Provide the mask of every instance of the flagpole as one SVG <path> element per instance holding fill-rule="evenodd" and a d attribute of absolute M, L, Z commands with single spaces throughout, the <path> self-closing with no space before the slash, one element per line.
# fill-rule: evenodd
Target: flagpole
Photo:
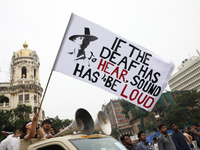
<path fill-rule="evenodd" d="M 46 87 L 41 101 L 40 105 L 38 109 L 38 115 L 41 109 L 42 104 L 47 90 L 48 84 L 49 86 L 50 79 L 52 75 L 53 71 L 53 67 L 50 74 L 50 75 L 48 79 Z"/>
<path fill-rule="evenodd" d="M 51 70 L 47 83 L 46 87 L 44 91 L 44 93 L 42 97 L 42 99 L 40 105 L 38 109 L 38 115 L 40 111 L 42 106 L 45 95 L 49 84 L 50 80 L 51 77 L 56 63 L 58 58 L 58 56 L 62 47 L 64 40 L 64 38 L 66 35 L 68 28 L 71 23 L 72 18 L 73 14 L 72 12 L 70 19 L 69 18 L 69 22 L 66 29 L 64 36 L 63 36 L 61 44 L 58 52 L 56 58 L 54 62 L 54 64 Z"/>

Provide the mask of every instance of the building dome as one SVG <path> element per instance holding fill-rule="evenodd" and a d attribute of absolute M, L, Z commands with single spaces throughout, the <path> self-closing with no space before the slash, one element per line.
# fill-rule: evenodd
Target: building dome
<path fill-rule="evenodd" d="M 23 45 L 24 49 L 20 49 L 20 50 L 16 52 L 17 57 L 23 57 L 32 56 L 33 51 L 28 49 L 27 50 L 28 44 L 25 42 Z"/>
<path fill-rule="evenodd" d="M 26 42 L 23 44 L 23 48 L 13 53 L 11 61 L 10 70 L 10 82 L 3 83 L 3 85 L 1 82 L 0 91 L 0 96 L 4 98 L 0 98 L 0 110 L 10 110 L 14 109 L 20 104 L 26 105 L 32 107 L 32 111 L 37 110 L 40 106 L 43 89 L 40 84 L 39 71 L 40 63 L 39 58 L 35 50 L 30 50 L 26 48 L 28 48 L 28 44 Z M 44 118 L 44 113 L 43 109 L 40 113 L 39 121 L 43 120 Z M 29 113 L 25 116 L 32 120 L 35 114 L 33 113 Z"/>
<path fill-rule="evenodd" d="M 25 59 L 32 60 L 37 63 L 39 63 L 39 57 L 37 55 L 35 50 L 33 50 L 27 49 L 28 45 L 26 42 L 23 44 L 24 49 L 21 49 L 16 52 L 13 53 L 12 62 L 13 63 L 17 61 L 17 62 L 21 60 L 23 61 Z"/>

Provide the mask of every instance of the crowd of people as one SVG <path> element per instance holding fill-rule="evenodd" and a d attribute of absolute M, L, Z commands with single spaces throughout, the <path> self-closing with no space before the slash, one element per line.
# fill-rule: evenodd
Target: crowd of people
<path fill-rule="evenodd" d="M 197 123 L 191 126 L 187 126 L 184 130 L 179 130 L 178 126 L 176 123 L 172 123 L 171 126 L 173 132 L 169 134 L 168 133 L 167 127 L 164 125 L 159 125 L 158 128 L 159 132 L 160 130 L 160 135 L 156 137 L 153 137 L 153 143 L 148 143 L 146 139 L 146 135 L 144 131 L 139 131 L 138 135 L 139 141 L 137 144 L 134 144 L 129 135 L 125 134 L 120 139 L 122 144 L 129 150 L 200 150 L 200 127 Z M 25 122 L 23 126 L 21 128 L 17 128 L 14 133 L 14 127 L 10 126 L 5 126 L 2 132 L 4 136 L 4 140 L 1 141 L 0 146 L 0 150 L 19 150 L 20 139 L 28 140 L 34 138 L 40 139 L 45 138 L 52 138 L 55 133 L 51 122 L 48 118 L 42 122 L 41 127 L 38 124 L 38 119 L 39 115 L 37 114 L 33 117 L 32 121 Z"/>
<path fill-rule="evenodd" d="M 54 129 L 50 120 L 48 119 L 44 120 L 41 125 L 41 128 L 38 124 L 38 119 L 39 115 L 37 113 L 33 118 L 33 119 L 34 120 L 25 122 L 22 127 L 16 129 L 15 133 L 14 131 L 14 127 L 10 125 L 4 127 L 2 131 L 4 138 L 5 139 L 1 141 L 0 146 L 0 150 L 19 150 L 20 139 L 28 140 L 34 138 L 40 139 L 45 138 L 51 138 L 55 134 Z"/>
<path fill-rule="evenodd" d="M 129 135 L 126 134 L 121 137 L 120 139 L 124 146 L 129 150 L 200 150 L 200 126 L 197 124 L 195 124 L 191 126 L 187 126 L 187 127 L 182 130 L 184 131 L 179 130 L 178 126 L 176 123 L 172 123 L 171 126 L 173 132 L 169 134 L 168 133 L 167 127 L 164 125 L 163 124 L 158 126 L 158 130 L 159 130 L 161 134 L 157 137 L 153 137 L 153 143 L 148 143 L 146 139 L 146 135 L 144 131 L 139 131 L 138 135 L 139 141 L 139 143 L 135 144 L 134 143 L 131 139 Z"/>

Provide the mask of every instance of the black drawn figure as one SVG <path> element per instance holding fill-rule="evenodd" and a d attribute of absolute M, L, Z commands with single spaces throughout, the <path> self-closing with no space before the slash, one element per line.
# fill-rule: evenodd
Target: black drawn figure
<path fill-rule="evenodd" d="M 77 46 L 77 48 L 76 46 L 72 52 L 67 52 L 70 54 L 75 56 L 76 57 L 75 61 L 80 60 L 86 60 L 84 59 L 90 60 L 92 56 L 93 58 L 94 56 L 92 52 L 90 52 L 90 56 L 86 56 L 86 50 L 87 46 L 91 43 L 90 42 L 94 41 L 98 39 L 96 36 L 90 35 L 90 29 L 86 27 L 85 26 L 84 31 L 86 33 L 78 35 L 71 35 L 73 36 L 69 37 L 69 40 L 73 41 Z"/>

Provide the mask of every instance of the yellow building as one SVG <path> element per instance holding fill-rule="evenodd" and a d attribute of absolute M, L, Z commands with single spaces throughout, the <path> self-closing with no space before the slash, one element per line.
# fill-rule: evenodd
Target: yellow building
<path fill-rule="evenodd" d="M 24 49 L 20 49 L 19 51 L 13 53 L 13 54 L 11 62 L 11 75 L 10 82 L 6 82 L 0 83 L 0 110 L 8 110 L 16 108 L 18 104 L 24 104 L 28 106 L 32 106 L 32 109 L 37 108 L 40 106 L 43 88 L 41 87 L 39 75 L 39 69 L 40 63 L 39 58 L 36 53 L 37 52 L 26 48 L 29 46 L 26 42 L 23 45 Z M 44 112 L 40 110 L 40 116 L 39 120 L 43 120 L 44 116 Z M 33 118 L 34 114 L 29 114 L 29 118 Z"/>

